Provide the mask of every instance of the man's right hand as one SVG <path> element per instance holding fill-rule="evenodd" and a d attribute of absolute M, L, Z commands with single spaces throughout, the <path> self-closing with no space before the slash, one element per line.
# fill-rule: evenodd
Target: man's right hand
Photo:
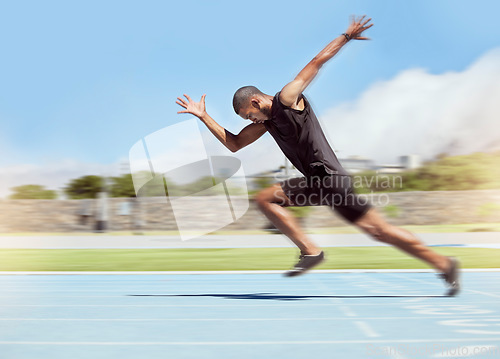
<path fill-rule="evenodd" d="M 264 124 L 256 124 L 254 123 L 247 126 L 237 135 L 235 135 L 221 126 L 206 113 L 205 104 L 205 93 L 201 98 L 200 102 L 194 102 L 188 95 L 184 94 L 184 95 L 187 100 L 178 97 L 176 103 L 185 109 L 184 111 L 179 111 L 178 114 L 188 113 L 198 117 L 208 128 L 217 139 L 232 152 L 235 152 L 253 142 L 263 135 L 267 130 Z"/>
<path fill-rule="evenodd" d="M 179 114 L 186 113 L 191 114 L 201 119 L 204 115 L 206 115 L 205 103 L 205 99 L 206 95 L 204 94 L 201 98 L 200 102 L 194 102 L 188 95 L 184 94 L 184 95 L 188 101 L 185 100 L 179 97 L 177 99 L 176 103 L 182 107 L 186 109 L 187 110 L 176 112 Z"/>

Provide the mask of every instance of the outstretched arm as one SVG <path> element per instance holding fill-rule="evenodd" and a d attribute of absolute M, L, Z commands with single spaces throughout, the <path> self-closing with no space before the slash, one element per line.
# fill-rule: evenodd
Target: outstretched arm
<path fill-rule="evenodd" d="M 267 130 L 263 124 L 255 123 L 249 125 L 244 128 L 236 135 L 235 135 L 221 126 L 207 114 L 205 107 L 205 99 L 206 95 L 203 95 L 199 103 L 194 102 L 188 95 L 184 95 L 188 101 L 178 97 L 176 103 L 186 109 L 183 111 L 179 111 L 178 114 L 187 113 L 191 114 L 199 118 L 203 122 L 219 141 L 231 151 L 235 152 L 260 138 Z"/>
<path fill-rule="evenodd" d="M 287 84 L 282 90 L 280 94 L 280 100 L 284 105 L 295 108 L 300 100 L 302 93 L 316 76 L 323 65 L 334 56 L 338 53 L 341 48 L 350 40 L 367 40 L 368 38 L 361 36 L 364 31 L 374 25 L 369 23 L 371 18 L 364 20 L 365 16 L 358 18 L 352 17 L 351 22 L 345 34 L 338 37 L 330 43 L 304 67 L 294 80 Z"/>

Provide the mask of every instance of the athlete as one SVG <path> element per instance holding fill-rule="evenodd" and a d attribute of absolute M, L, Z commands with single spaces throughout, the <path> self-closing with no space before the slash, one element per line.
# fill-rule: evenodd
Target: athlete
<path fill-rule="evenodd" d="M 324 252 L 313 243 L 299 226 L 297 221 L 286 207 L 295 206 L 328 205 L 351 223 L 375 239 L 394 246 L 407 253 L 427 263 L 438 271 L 449 287 L 448 295 L 456 295 L 460 289 L 459 274 L 459 264 L 458 259 L 441 255 L 427 247 L 412 234 L 405 230 L 387 223 L 377 211 L 354 193 L 350 176 L 342 167 L 330 146 L 310 105 L 303 93 L 325 63 L 335 56 L 344 45 L 353 40 L 368 40 L 362 33 L 374 25 L 364 16 L 358 18 L 352 17 L 350 24 L 346 31 L 330 43 L 309 62 L 290 83 L 286 84 L 275 96 L 268 95 L 253 86 L 246 86 L 237 90 L 233 98 L 233 106 L 236 113 L 242 118 L 254 122 L 244 128 L 236 135 L 223 128 L 208 115 L 205 108 L 205 94 L 199 102 L 194 102 L 188 95 L 184 95 L 186 99 L 178 97 L 176 103 L 186 109 L 178 112 L 191 114 L 199 118 L 223 145 L 234 152 L 254 142 L 268 131 L 289 160 L 304 176 L 283 181 L 259 192 L 256 197 L 256 203 L 267 218 L 300 249 L 301 253 L 298 262 L 293 269 L 285 273 L 286 276 L 297 276 L 318 265 L 324 260 Z"/>

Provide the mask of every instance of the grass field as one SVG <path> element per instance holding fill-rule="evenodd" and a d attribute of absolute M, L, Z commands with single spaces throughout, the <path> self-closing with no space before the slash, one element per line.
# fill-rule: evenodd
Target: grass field
<path fill-rule="evenodd" d="M 290 268 L 297 259 L 298 251 L 292 248 L 227 248 L 222 249 L 54 249 L 0 249 L 0 271 L 200 271 L 223 270 L 284 270 Z M 317 269 L 405 269 L 428 268 L 425 264 L 391 247 L 333 247 L 324 249 L 328 260 Z M 500 268 L 500 249 L 437 247 L 434 249 L 442 254 L 459 257 L 464 268 Z"/>

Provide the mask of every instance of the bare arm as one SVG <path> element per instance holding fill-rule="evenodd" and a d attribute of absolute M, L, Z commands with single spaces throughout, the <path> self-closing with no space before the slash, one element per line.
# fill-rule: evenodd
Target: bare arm
<path fill-rule="evenodd" d="M 294 108 L 297 106 L 303 92 L 316 76 L 323 65 L 329 60 L 336 55 L 339 51 L 348 41 L 347 36 L 341 35 L 331 42 L 302 69 L 295 79 L 286 85 L 282 90 L 280 94 L 280 100 L 283 104 Z M 372 20 L 370 19 L 364 20 L 365 16 L 360 17 L 362 18 L 357 19 L 353 17 L 346 33 L 350 39 L 359 40 L 367 40 L 368 38 L 361 36 L 362 32 L 374 25 L 372 24 L 367 24 Z"/>
<path fill-rule="evenodd" d="M 199 118 L 222 144 L 227 147 L 230 151 L 235 152 L 260 138 L 267 130 L 263 124 L 254 123 L 249 125 L 244 128 L 236 135 L 235 135 L 221 126 L 206 113 L 205 104 L 205 99 L 206 95 L 203 95 L 199 103 L 194 102 L 188 95 L 184 95 L 188 101 L 178 97 L 176 103 L 187 110 L 177 112 L 178 114 L 185 113 L 191 114 Z"/>
<path fill-rule="evenodd" d="M 243 128 L 240 132 L 236 137 L 237 148 L 240 149 L 254 142 L 264 134 L 267 130 L 263 123 L 252 123 Z"/>

